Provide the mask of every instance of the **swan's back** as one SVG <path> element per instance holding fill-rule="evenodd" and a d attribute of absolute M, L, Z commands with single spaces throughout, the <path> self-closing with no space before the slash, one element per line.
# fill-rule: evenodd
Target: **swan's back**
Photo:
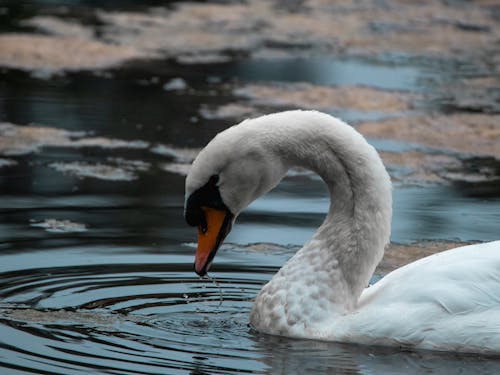
<path fill-rule="evenodd" d="M 500 241 L 482 244 L 466 246 L 439 253 L 419 260 L 392 272 L 374 285 L 366 289 L 360 299 L 357 311 L 332 322 L 330 334 L 338 340 L 371 344 L 392 345 L 450 351 L 471 352 L 500 353 Z"/>

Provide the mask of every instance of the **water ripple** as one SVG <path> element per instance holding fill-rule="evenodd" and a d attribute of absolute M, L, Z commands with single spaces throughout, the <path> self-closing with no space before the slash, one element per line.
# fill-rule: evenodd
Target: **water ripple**
<path fill-rule="evenodd" d="M 115 264 L 109 265 L 43 268 L 2 273 L 0 320 L 0 336 L 12 338 L 1 346 L 3 357 L 16 357 L 16 370 L 39 373 L 77 373 L 88 367 L 113 373 L 165 373 L 166 369 L 175 373 L 188 369 L 224 373 L 237 370 L 250 372 L 256 369 L 251 351 L 253 337 L 247 323 L 252 297 L 260 287 L 254 276 L 250 278 L 233 278 L 231 273 L 222 274 L 219 283 L 193 278 L 191 264 L 175 264 L 175 272 L 171 272 L 172 265 L 156 264 Z M 217 365 L 211 365 L 212 357 L 217 358 Z"/>
<path fill-rule="evenodd" d="M 14 373 L 59 374 L 105 373 L 110 374 L 199 374 L 276 373 L 299 374 L 315 372 L 330 372 L 356 374 L 365 372 L 367 366 L 375 373 L 390 373 L 404 365 L 409 373 L 438 372 L 449 366 L 459 366 L 466 370 L 498 372 L 500 365 L 499 361 L 486 361 L 476 357 L 454 357 L 448 354 L 420 353 L 402 353 L 394 349 L 354 347 L 333 343 L 289 339 L 258 334 L 249 327 L 248 318 L 253 298 L 263 284 L 277 268 L 273 266 L 257 266 L 253 268 L 219 265 L 216 282 L 193 277 L 191 263 L 167 263 L 71 265 L 5 272 L 1 274 L 0 301 L 0 337 L 7 338 L 0 341 L 0 366 Z M 270 256 L 263 252 L 259 256 L 265 258 Z"/>

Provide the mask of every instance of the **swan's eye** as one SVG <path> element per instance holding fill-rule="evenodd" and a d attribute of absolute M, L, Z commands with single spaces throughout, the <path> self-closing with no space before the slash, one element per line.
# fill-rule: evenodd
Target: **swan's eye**
<path fill-rule="evenodd" d="M 201 212 L 201 214 L 200 221 L 198 225 L 203 234 L 207 232 L 208 226 L 206 218 L 204 212 Z"/>
<path fill-rule="evenodd" d="M 222 200 L 217 184 L 219 180 L 219 175 L 212 175 L 206 184 L 192 193 L 186 201 L 185 214 L 186 222 L 191 226 L 198 226 L 204 234 L 207 230 L 207 221 L 202 207 L 207 207 L 222 210 L 230 211 Z"/>
<path fill-rule="evenodd" d="M 186 207 L 185 216 L 186 222 L 191 226 L 197 226 L 206 225 L 206 220 L 205 220 L 203 211 L 199 208 L 190 207 Z"/>

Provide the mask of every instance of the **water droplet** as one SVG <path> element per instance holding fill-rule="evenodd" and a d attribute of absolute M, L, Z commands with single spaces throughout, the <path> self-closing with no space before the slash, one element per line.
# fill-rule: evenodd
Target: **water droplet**
<path fill-rule="evenodd" d="M 222 290 L 220 285 L 215 278 L 211 277 L 212 276 L 207 275 L 208 279 L 210 279 L 217 288 L 218 286 L 219 292 L 219 304 L 218 306 L 219 308 L 222 304 L 223 300 L 223 295 Z"/>

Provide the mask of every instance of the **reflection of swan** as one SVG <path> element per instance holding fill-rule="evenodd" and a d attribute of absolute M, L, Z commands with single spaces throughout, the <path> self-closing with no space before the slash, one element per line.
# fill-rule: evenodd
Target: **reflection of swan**
<path fill-rule="evenodd" d="M 333 342 L 306 340 L 292 340 L 276 336 L 257 336 L 254 345 L 257 352 L 266 354 L 260 359 L 268 368 L 266 373 L 275 374 L 300 375 L 307 374 L 391 374 L 420 375 L 424 373 L 444 375 L 469 374 L 500 374 L 500 361 L 492 358 L 486 361 L 484 356 L 459 355 L 455 353 L 440 353 L 425 351 L 414 352 L 402 351 L 397 348 L 341 344 Z"/>
<path fill-rule="evenodd" d="M 372 287 L 365 288 L 389 240 L 392 202 L 390 179 L 376 151 L 354 129 L 329 115 L 310 111 L 289 111 L 248 120 L 219 134 L 201 152 L 194 162 L 186 181 L 186 202 L 185 213 L 188 223 L 199 228 L 195 267 L 197 274 L 205 274 L 216 252 L 238 214 L 251 202 L 274 187 L 290 167 L 297 166 L 311 169 L 320 175 L 329 187 L 331 203 L 328 215 L 311 240 L 287 262 L 257 296 L 251 315 L 251 323 L 260 331 L 272 334 L 315 339 L 373 344 L 406 346 L 442 350 L 500 353 L 500 241 L 463 247 L 437 254 L 407 265 L 389 274 Z"/>

